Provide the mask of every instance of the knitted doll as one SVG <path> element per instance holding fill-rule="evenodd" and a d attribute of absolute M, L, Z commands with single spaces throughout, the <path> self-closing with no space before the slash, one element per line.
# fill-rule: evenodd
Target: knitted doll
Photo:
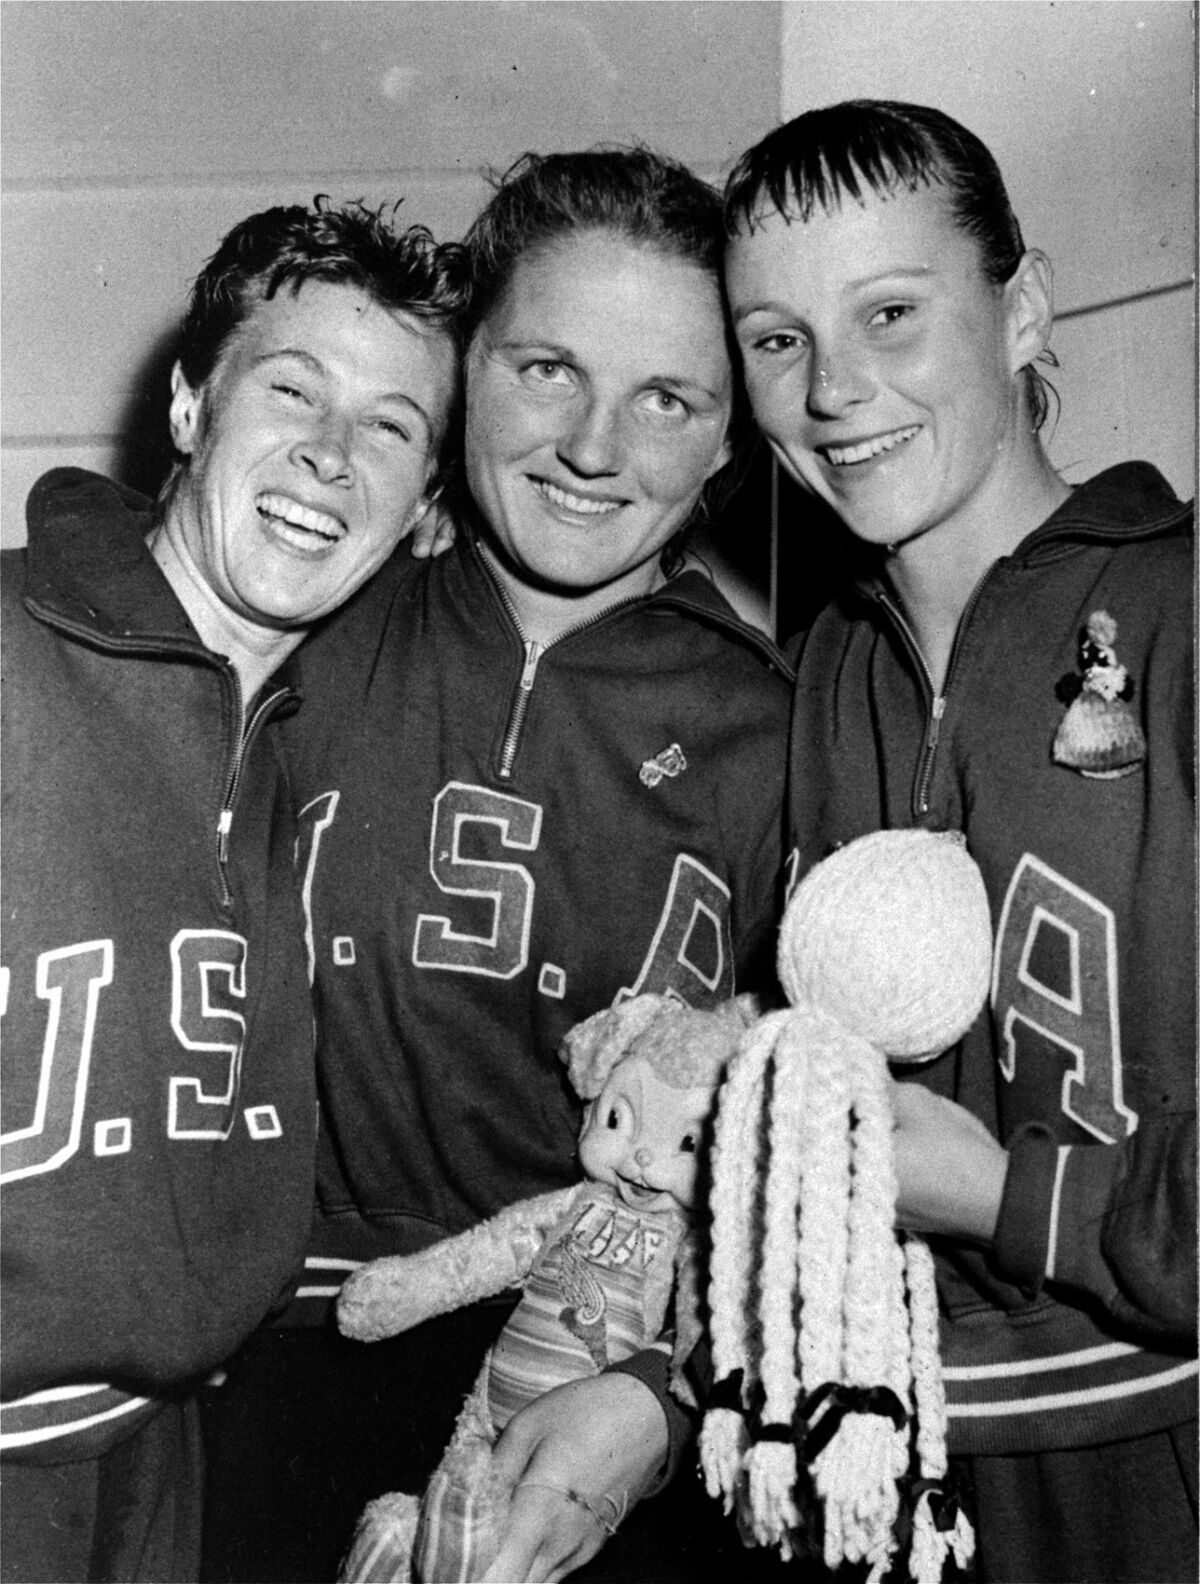
<path fill-rule="evenodd" d="M 439 1583 L 480 1578 L 494 1558 L 512 1492 L 491 1471 L 491 1447 L 509 1420 L 522 1406 L 564 1381 L 595 1374 L 658 1341 L 674 1294 L 676 1386 L 685 1397 L 678 1370 L 700 1332 L 690 1221 L 698 1152 L 719 1077 L 751 1017 L 749 1006 L 739 1000 L 703 1013 L 664 996 L 641 995 L 591 1017 L 570 1031 L 560 1052 L 575 1090 L 588 1102 L 578 1148 L 584 1183 L 512 1205 L 484 1224 L 413 1255 L 380 1259 L 359 1269 L 344 1285 L 338 1304 L 339 1326 L 348 1336 L 374 1341 L 489 1295 L 520 1286 L 524 1294 L 492 1349 L 459 1419 L 450 1445 L 423 1498 L 396 1493 L 371 1502 L 361 1519 L 341 1576 L 346 1581 L 418 1579 Z M 563 1489 L 611 1533 L 623 1514 L 608 1495 L 595 1501 Z"/>
<path fill-rule="evenodd" d="M 887 1062 L 928 1060 L 959 1040 L 982 1009 L 990 977 L 991 928 L 982 878 L 958 835 L 909 830 L 879 832 L 850 843 L 816 866 L 797 888 L 784 915 L 779 946 L 780 979 L 792 1006 L 763 1017 L 744 1040 L 721 1093 L 713 1147 L 711 1322 L 715 1385 L 701 1435 L 701 1455 L 708 1491 L 736 1509 L 746 1542 L 819 1551 L 830 1569 L 845 1561 L 865 1564 L 868 1580 L 880 1579 L 901 1544 L 897 1531 L 911 1529 L 910 1574 L 922 1584 L 936 1584 L 949 1549 L 963 1564 L 974 1550 L 971 1528 L 946 1489 L 945 1406 L 937 1347 L 937 1312 L 932 1257 L 925 1243 L 894 1231 L 896 1196 Z"/>

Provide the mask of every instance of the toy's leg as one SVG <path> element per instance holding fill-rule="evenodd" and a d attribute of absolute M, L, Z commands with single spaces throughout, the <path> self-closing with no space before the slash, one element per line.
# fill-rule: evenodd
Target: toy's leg
<path fill-rule="evenodd" d="M 408 1584 L 412 1577 L 411 1562 L 414 1538 L 417 1530 L 420 1504 L 417 1496 L 398 1492 L 384 1495 L 369 1503 L 359 1519 L 351 1546 L 339 1573 L 339 1584 Z"/>
<path fill-rule="evenodd" d="M 499 1535 L 511 1496 L 510 1487 L 496 1480 L 492 1472 L 492 1447 L 496 1438 L 486 1407 L 486 1367 L 463 1408 L 451 1442 L 422 1499 L 414 1550 L 414 1575 L 425 1584 L 464 1584 L 481 1578 L 496 1554 Z"/>

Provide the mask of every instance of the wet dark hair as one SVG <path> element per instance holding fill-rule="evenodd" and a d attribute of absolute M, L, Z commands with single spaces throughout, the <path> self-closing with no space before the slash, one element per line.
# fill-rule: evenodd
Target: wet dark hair
<path fill-rule="evenodd" d="M 182 324 L 179 363 L 193 390 L 209 379 L 232 335 L 260 302 L 271 299 L 285 286 L 295 292 L 308 280 L 336 283 L 358 288 L 380 307 L 403 311 L 419 321 L 449 334 L 461 353 L 464 313 L 470 296 L 465 256 L 459 244 L 437 244 L 426 227 L 395 228 L 396 205 L 375 210 L 358 201 L 336 206 L 326 195 L 318 195 L 310 206 L 277 207 L 249 216 L 230 231 L 196 278 Z M 452 413 L 443 442 L 443 468 L 447 460 L 445 439 L 456 445 L 458 427 Z"/>
<path fill-rule="evenodd" d="M 503 174 L 492 174 L 493 195 L 463 238 L 473 286 L 465 323 L 468 343 L 502 298 L 521 260 L 580 233 L 609 231 L 635 244 L 696 267 L 712 279 L 719 294 L 733 378 L 733 398 L 729 434 L 733 460 L 709 480 L 701 494 L 698 516 L 715 514 L 739 483 L 756 439 L 725 304 L 722 270 L 725 239 L 720 195 L 684 165 L 642 146 L 604 146 L 577 152 L 521 155 Z M 678 564 L 682 540 L 679 535 L 663 552 L 667 565 Z"/>
<path fill-rule="evenodd" d="M 953 222 L 976 242 L 984 274 L 993 285 L 1002 285 L 1014 275 L 1027 251 L 997 163 L 980 138 L 935 108 L 901 102 L 862 99 L 808 111 L 774 130 L 739 158 L 727 181 L 723 206 L 727 236 L 753 231 L 767 206 L 789 219 L 808 220 L 818 206 L 828 213 L 848 198 L 861 202 L 864 185 L 879 197 L 931 185 L 944 189 Z M 1032 423 L 1039 430 L 1048 416 L 1052 388 L 1031 363 L 1025 370 Z M 1041 360 L 1057 367 L 1053 353 L 1045 351 Z"/>

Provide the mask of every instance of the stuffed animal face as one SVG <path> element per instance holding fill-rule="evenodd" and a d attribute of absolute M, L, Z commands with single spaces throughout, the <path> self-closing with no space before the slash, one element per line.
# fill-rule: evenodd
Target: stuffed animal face
<path fill-rule="evenodd" d="M 629 1207 L 641 1211 L 665 1208 L 673 1202 L 687 1212 L 693 1206 L 699 1157 L 716 1090 L 711 1086 L 680 1088 L 667 1084 L 644 1056 L 631 1056 L 615 1065 L 602 1090 L 588 1105 L 580 1138 L 579 1159 L 588 1178 L 611 1185 Z"/>

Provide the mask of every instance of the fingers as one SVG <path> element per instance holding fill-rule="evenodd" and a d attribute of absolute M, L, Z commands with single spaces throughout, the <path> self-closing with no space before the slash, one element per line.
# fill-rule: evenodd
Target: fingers
<path fill-rule="evenodd" d="M 447 509 L 439 502 L 435 502 L 413 531 L 410 544 L 411 553 L 414 558 L 421 559 L 438 556 L 453 545 L 456 535 L 454 520 Z"/>
<path fill-rule="evenodd" d="M 512 1497 L 503 1542 L 484 1578 L 486 1584 L 541 1584 L 562 1579 L 596 1555 L 607 1535 L 586 1506 L 561 1486 L 531 1480 L 518 1483 Z"/>

